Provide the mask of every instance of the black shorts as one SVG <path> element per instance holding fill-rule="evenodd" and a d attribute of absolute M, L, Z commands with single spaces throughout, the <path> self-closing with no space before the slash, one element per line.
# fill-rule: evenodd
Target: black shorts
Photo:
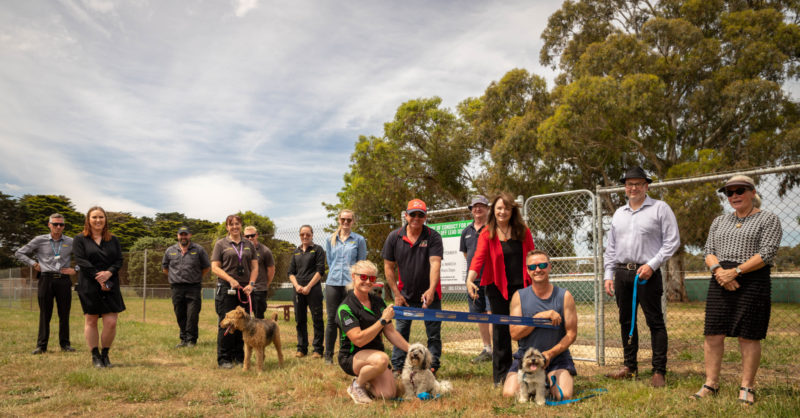
<path fill-rule="evenodd" d="M 561 355 L 559 355 L 547 366 L 546 373 L 556 370 L 563 369 L 567 370 L 571 376 L 576 376 L 577 372 L 575 368 L 574 363 L 571 358 Z M 519 349 L 513 356 L 514 359 L 508 373 L 514 372 L 518 372 L 521 364 L 521 355 Z"/>
<path fill-rule="evenodd" d="M 351 354 L 343 355 L 338 356 L 338 361 L 340 366 L 345 373 L 352 376 L 357 376 L 353 369 L 353 361 L 355 353 Z M 389 361 L 388 369 L 392 370 L 391 361 Z"/>

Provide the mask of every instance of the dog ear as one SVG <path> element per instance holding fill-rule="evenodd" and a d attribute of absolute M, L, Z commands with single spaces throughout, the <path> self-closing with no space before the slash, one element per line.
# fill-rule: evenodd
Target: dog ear
<path fill-rule="evenodd" d="M 429 350 L 425 349 L 424 350 L 424 360 L 423 369 L 428 371 L 431 367 L 432 363 L 432 356 Z"/>

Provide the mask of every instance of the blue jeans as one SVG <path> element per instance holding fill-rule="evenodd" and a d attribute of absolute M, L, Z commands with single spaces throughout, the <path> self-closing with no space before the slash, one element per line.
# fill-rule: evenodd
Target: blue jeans
<path fill-rule="evenodd" d="M 440 366 L 440 358 L 442 350 L 441 331 L 441 322 L 437 321 L 424 321 L 427 338 L 427 346 L 432 356 L 432 368 L 437 371 Z M 406 352 L 394 347 L 392 353 L 391 361 L 393 370 L 402 370 L 406 356 Z M 403 337 L 407 342 L 409 340 L 412 320 L 406 320 L 396 319 L 396 329 Z M 427 307 L 430 309 L 441 310 L 441 300 L 436 296 L 434 302 Z M 421 308 L 423 302 L 413 302 L 407 299 L 408 305 L 412 307 Z"/>

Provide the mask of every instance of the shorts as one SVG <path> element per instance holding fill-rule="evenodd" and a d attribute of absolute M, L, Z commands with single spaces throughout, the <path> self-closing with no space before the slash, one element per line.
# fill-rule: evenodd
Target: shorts
<path fill-rule="evenodd" d="M 345 373 L 352 376 L 357 376 L 353 369 L 353 361 L 355 353 L 351 354 L 339 355 L 338 360 L 340 366 Z M 392 370 L 391 362 L 389 362 L 388 369 Z"/>
<path fill-rule="evenodd" d="M 467 296 L 469 308 L 469 313 L 485 313 L 491 311 L 489 302 L 486 293 L 485 286 L 480 286 L 479 281 L 474 283 L 479 286 L 478 296 L 474 301 L 468 294 Z"/>
<path fill-rule="evenodd" d="M 572 358 L 564 355 L 562 354 L 553 359 L 547 367 L 545 371 L 549 373 L 555 370 L 563 369 L 568 371 L 572 377 L 577 375 L 577 373 Z M 519 350 L 513 354 L 513 359 L 514 359 L 508 373 L 518 372 L 521 364 L 522 352 Z"/>

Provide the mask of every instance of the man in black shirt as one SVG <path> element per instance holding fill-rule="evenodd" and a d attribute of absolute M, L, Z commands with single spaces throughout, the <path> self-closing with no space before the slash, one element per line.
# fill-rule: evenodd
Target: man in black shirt
<path fill-rule="evenodd" d="M 434 309 L 441 309 L 440 271 L 443 254 L 443 244 L 440 234 L 424 225 L 427 209 L 423 200 L 414 199 L 407 205 L 406 216 L 407 225 L 391 232 L 385 241 L 382 253 L 386 281 L 395 296 L 395 305 Z M 441 335 L 441 322 L 425 320 L 428 348 L 433 358 L 432 367 L 435 371 L 439 369 L 442 346 Z M 400 371 L 404 365 L 406 353 L 395 346 L 392 355 L 393 370 Z M 407 342 L 410 335 L 411 320 L 398 319 L 396 329 Z"/>

